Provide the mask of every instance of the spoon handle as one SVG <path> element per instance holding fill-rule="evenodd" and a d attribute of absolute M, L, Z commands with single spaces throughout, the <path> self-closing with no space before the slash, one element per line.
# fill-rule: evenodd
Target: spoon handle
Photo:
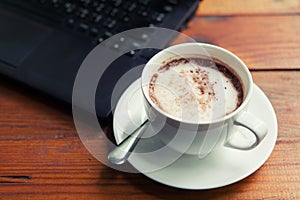
<path fill-rule="evenodd" d="M 140 125 L 137 129 L 133 131 L 131 135 L 130 135 L 119 144 L 114 150 L 109 153 L 108 158 L 109 161 L 114 164 L 122 164 L 127 161 L 131 153 L 135 147 L 137 143 L 150 123 L 150 122 L 148 119 Z"/>

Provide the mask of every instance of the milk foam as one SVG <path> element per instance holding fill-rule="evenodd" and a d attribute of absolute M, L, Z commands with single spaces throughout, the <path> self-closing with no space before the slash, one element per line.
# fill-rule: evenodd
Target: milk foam
<path fill-rule="evenodd" d="M 184 120 L 197 123 L 200 122 L 208 122 L 214 119 L 217 119 L 226 115 L 234 111 L 240 105 L 239 92 L 230 77 L 226 76 L 224 73 L 220 72 L 213 62 L 205 66 L 198 62 L 188 61 L 190 62 L 182 62 L 172 63 L 175 65 L 170 65 L 166 68 L 161 68 L 152 78 L 149 88 L 149 95 L 153 102 L 161 109 L 171 115 Z"/>

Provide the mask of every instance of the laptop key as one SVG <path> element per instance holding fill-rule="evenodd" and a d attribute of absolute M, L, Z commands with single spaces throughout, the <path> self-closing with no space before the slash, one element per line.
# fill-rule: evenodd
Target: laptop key
<path fill-rule="evenodd" d="M 157 22 L 162 22 L 165 16 L 165 14 L 163 13 L 156 13 L 153 15 L 153 19 Z"/>
<path fill-rule="evenodd" d="M 104 41 L 105 40 L 104 37 L 99 37 L 96 42 L 97 43 L 99 44 L 100 43 Z"/>
<path fill-rule="evenodd" d="M 98 14 L 93 17 L 93 21 L 96 23 L 99 23 L 103 18 L 104 17 L 100 14 Z"/>
<path fill-rule="evenodd" d="M 112 36 L 113 34 L 111 32 L 107 31 L 105 31 L 104 36 L 108 37 L 107 38 Z"/>
<path fill-rule="evenodd" d="M 102 4 L 99 4 L 95 10 L 95 11 L 99 13 L 103 11 L 105 8 L 105 4 L 101 3 Z"/>
<path fill-rule="evenodd" d="M 67 25 L 70 27 L 74 27 L 75 23 L 75 20 L 73 18 L 69 18 L 68 20 L 67 18 Z"/>
<path fill-rule="evenodd" d="M 93 27 L 90 29 L 90 35 L 93 36 L 97 36 L 99 34 L 99 30 L 97 28 Z"/>
<path fill-rule="evenodd" d="M 79 30 L 83 32 L 86 32 L 89 28 L 89 26 L 88 25 L 84 23 L 80 23 L 79 26 Z"/>
<path fill-rule="evenodd" d="M 115 28 L 116 22 L 117 24 L 116 20 L 112 20 L 108 25 L 107 23 L 107 28 L 112 29 L 114 26 Z"/>
<path fill-rule="evenodd" d="M 114 17 L 115 15 L 116 17 L 119 11 L 117 8 L 115 8 L 111 11 L 110 16 Z"/>
<path fill-rule="evenodd" d="M 132 4 L 128 7 L 128 11 L 131 12 L 133 12 L 137 7 L 138 6 L 134 3 Z"/>
<path fill-rule="evenodd" d="M 79 8 L 78 16 L 82 19 L 86 18 L 89 13 L 89 11 L 90 10 L 81 8 L 80 10 Z"/>
<path fill-rule="evenodd" d="M 171 12 L 173 10 L 172 6 L 167 5 L 165 6 L 164 6 L 163 10 L 166 12 Z"/>
<path fill-rule="evenodd" d="M 116 0 L 114 5 L 115 7 L 119 7 L 122 3 L 124 1 L 120 0 Z"/>
<path fill-rule="evenodd" d="M 150 4 L 151 0 L 140 0 L 139 2 L 144 5 L 146 5 L 146 6 Z"/>

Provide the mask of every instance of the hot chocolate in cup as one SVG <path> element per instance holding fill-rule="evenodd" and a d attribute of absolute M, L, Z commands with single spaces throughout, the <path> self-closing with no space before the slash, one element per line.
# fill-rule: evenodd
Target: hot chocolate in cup
<path fill-rule="evenodd" d="M 267 133 L 267 129 L 263 121 L 257 118 L 247 111 L 247 106 L 252 95 L 253 83 L 251 75 L 247 67 L 239 58 L 229 51 L 217 46 L 200 43 L 187 43 L 173 46 L 161 51 L 149 60 L 144 69 L 142 75 L 142 88 L 147 115 L 152 123 L 152 128 L 156 131 L 163 142 L 171 148 L 182 153 L 195 154 L 202 158 L 209 154 L 213 149 L 219 146 L 226 146 L 238 149 L 251 149 L 256 147 L 263 139 Z"/>
<path fill-rule="evenodd" d="M 229 66 L 215 58 L 193 55 L 186 55 L 171 58 L 163 63 L 163 65 L 159 67 L 156 73 L 152 75 L 149 86 L 148 91 L 149 96 L 158 108 L 181 121 L 185 118 L 191 122 L 196 123 L 210 122 L 212 120 L 217 119 L 229 114 L 238 108 L 243 101 L 243 86 L 239 78 Z"/>

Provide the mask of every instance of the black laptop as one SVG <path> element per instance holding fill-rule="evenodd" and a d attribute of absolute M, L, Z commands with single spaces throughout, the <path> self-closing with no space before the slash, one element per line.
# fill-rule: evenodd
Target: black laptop
<path fill-rule="evenodd" d="M 134 28 L 152 26 L 180 30 L 194 13 L 200 0 L 0 0 L 0 73 L 22 82 L 32 87 L 69 103 L 72 101 L 72 88 L 78 70 L 83 60 L 93 48 L 106 39 L 120 32 Z M 146 63 L 158 50 L 154 49 L 141 50 L 127 52 L 111 64 L 100 81 L 101 89 L 97 90 L 96 97 L 96 105 L 97 115 L 101 118 L 107 118 L 115 105 L 111 105 L 112 89 L 122 75 L 135 66 Z M 129 80 L 123 87 L 124 91 L 133 80 Z M 167 46 L 170 41 L 168 40 L 161 47 Z"/>

